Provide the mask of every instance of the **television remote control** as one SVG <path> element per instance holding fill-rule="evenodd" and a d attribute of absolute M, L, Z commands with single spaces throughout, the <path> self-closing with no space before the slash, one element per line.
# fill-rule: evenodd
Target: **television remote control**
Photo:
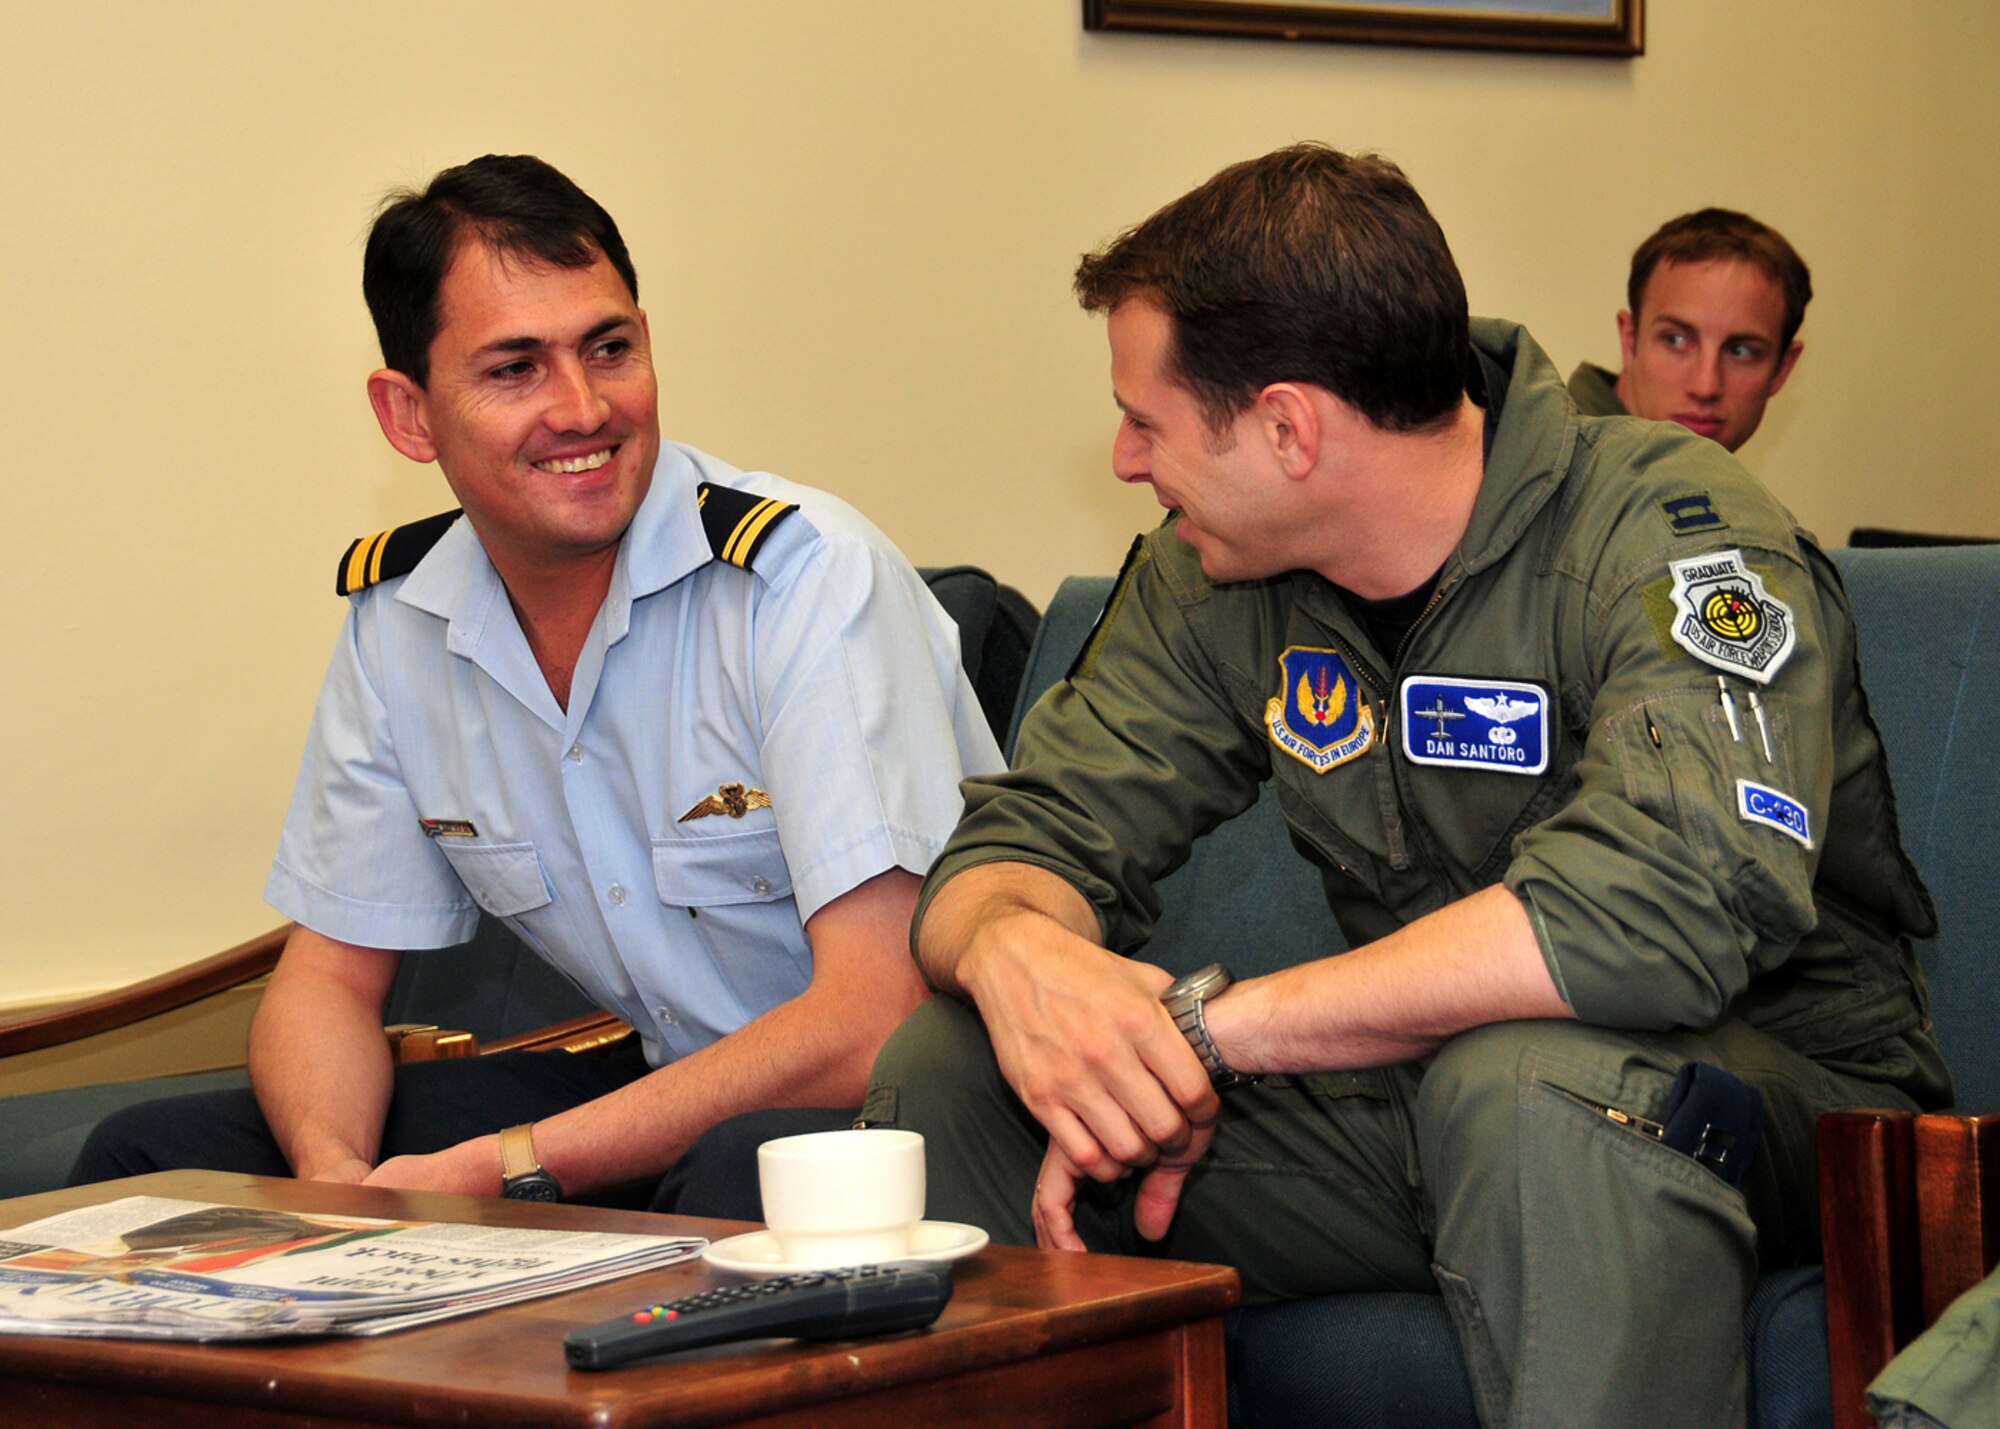
<path fill-rule="evenodd" d="M 781 1336 L 814 1339 L 846 1338 L 929 1326 L 939 1315 L 952 1294 L 952 1267 L 947 1262 L 904 1261 L 858 1267 L 796 1273 L 714 1289 L 572 1331 L 565 1339 L 566 1360 L 573 1369 L 602 1370 L 673 1351 L 731 1341 Z"/>

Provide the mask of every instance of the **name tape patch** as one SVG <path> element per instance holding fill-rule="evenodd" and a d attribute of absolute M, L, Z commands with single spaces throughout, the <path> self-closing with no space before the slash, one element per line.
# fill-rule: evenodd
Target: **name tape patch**
<path fill-rule="evenodd" d="M 1740 550 L 1725 550 L 1671 562 L 1673 616 L 1671 638 L 1699 661 L 1764 685 L 1769 682 L 1791 654 L 1797 640 L 1791 607 L 1768 593 L 1760 576 L 1748 567 Z"/>
<path fill-rule="evenodd" d="M 431 839 L 444 838 L 477 838 L 477 831 L 472 821 L 463 819 L 419 817 L 420 826 L 425 835 Z"/>
<path fill-rule="evenodd" d="M 1538 776 L 1547 769 L 1549 756 L 1549 697 L 1540 686 L 1527 683 L 1421 674 L 1405 677 L 1401 687 L 1403 754 L 1414 763 Z"/>
<path fill-rule="evenodd" d="M 1745 821 L 1768 826 L 1794 839 L 1808 849 L 1813 848 L 1808 811 L 1803 804 L 1778 790 L 1739 779 L 1736 784 L 1740 817 Z"/>
<path fill-rule="evenodd" d="M 1265 723 L 1275 745 L 1319 774 L 1363 754 L 1375 739 L 1373 713 L 1345 659 L 1332 650 L 1292 646 L 1281 654 L 1281 693 L 1267 703 Z"/>

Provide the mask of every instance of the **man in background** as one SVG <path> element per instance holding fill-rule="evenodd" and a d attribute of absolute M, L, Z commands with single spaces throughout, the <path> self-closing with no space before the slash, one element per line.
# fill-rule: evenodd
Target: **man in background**
<path fill-rule="evenodd" d="M 838 499 L 662 440 L 649 326 L 626 245 L 608 213 L 557 170 L 532 157 L 483 157 L 391 199 L 370 231 L 363 283 L 385 360 L 367 386 L 383 435 L 406 458 L 438 464 L 462 509 L 354 543 L 338 568 L 346 614 L 265 896 L 298 924 L 264 995 L 249 1040 L 253 1091 L 152 1103 L 99 1126 L 71 1174 L 73 1183 L 183 1165 L 524 1199 L 637 1195 L 659 1207 L 755 1218 L 754 1171 L 734 1157 L 722 1168 L 750 1200 L 717 1199 L 687 1168 L 661 1182 L 712 1126 L 745 1113 L 796 1107 L 784 1130 L 844 1123 L 859 1102 L 879 1042 L 927 994 L 905 946 L 920 877 L 956 823 L 961 777 L 1001 767 L 996 744 L 961 668 L 954 629 L 912 568 L 875 528 Z M 520 1053 L 392 1067 L 380 1015 L 402 957 L 468 939 L 483 909 L 638 1032 L 629 1054 Z"/>
<path fill-rule="evenodd" d="M 1781 390 L 1803 351 L 1797 334 L 1812 294 L 1809 270 L 1783 235 L 1743 213 L 1709 207 L 1669 221 L 1635 252 L 1628 282 L 1628 308 L 1617 314 L 1624 370 L 1616 376 L 1590 363 L 1580 364 L 1569 380 L 1570 394 L 1585 416 L 1629 415 L 1678 423 L 1736 452 L 1758 430 L 1767 402 Z"/>

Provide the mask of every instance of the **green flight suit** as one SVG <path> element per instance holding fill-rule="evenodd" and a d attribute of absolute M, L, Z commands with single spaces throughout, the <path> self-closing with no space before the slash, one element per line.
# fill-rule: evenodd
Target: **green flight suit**
<path fill-rule="evenodd" d="M 1909 939 L 1935 931 L 1931 901 L 1901 848 L 1883 755 L 1859 685 L 1851 614 L 1833 568 L 1757 481 L 1717 445 L 1665 424 L 1577 419 L 1553 365 L 1520 327 L 1478 320 L 1472 329 L 1491 417 L 1484 480 L 1465 534 L 1400 652 L 1378 650 L 1334 587 L 1310 572 L 1219 586 L 1167 526 L 1142 540 L 1074 669 L 1028 717 L 1010 773 L 966 781 L 966 814 L 924 890 L 986 860 L 1023 860 L 1064 876 L 1093 904 L 1108 948 L 1138 954 L 1159 911 L 1152 887 L 1204 832 L 1247 807 L 1272 779 L 1295 846 L 1320 868 L 1329 905 L 1355 947 L 1495 882 L 1521 898 L 1573 1021 L 1496 1024 L 1460 1035 L 1420 1063 L 1283 1078 L 1227 1095 L 1212 1153 L 1190 1178 L 1162 1254 L 1236 1264 L 1252 1301 L 1375 1288 L 1444 1292 L 1486 1424 L 1727 1424 L 1745 1413 L 1740 1319 L 1757 1270 L 1817 1257 L 1812 1121 L 1838 1105 L 1934 1106 L 1950 1098 Z M 1009 1094 L 970 1011 L 936 999 L 884 1049 L 864 1117 L 923 1130 L 930 1142 L 931 1215 L 985 1224 L 1004 1239 L 1029 1240 L 1028 1199 L 1045 1137 Z M 1765 1094 L 1765 1138 L 1742 1191 L 1606 1111 L 1657 1119 L 1677 1069 L 1691 1059 L 1726 1066 Z M 1128 1183 L 1079 1206 L 1079 1230 L 1093 1247 L 1133 1251 Z"/>
<path fill-rule="evenodd" d="M 1579 412 L 1586 416 L 1620 416 L 1629 414 L 1616 392 L 1618 375 L 1589 363 L 1582 363 L 1572 372 L 1567 389 Z"/>
<path fill-rule="evenodd" d="M 1935 1323 L 1901 1352 L 1868 1387 L 1868 1404 L 1877 1421 L 1888 1429 L 2000 1429 L 2000 1269 L 1953 1301 Z"/>

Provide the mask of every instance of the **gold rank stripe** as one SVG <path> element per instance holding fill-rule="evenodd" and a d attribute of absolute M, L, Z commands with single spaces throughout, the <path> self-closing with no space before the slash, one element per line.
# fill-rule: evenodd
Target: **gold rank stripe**
<path fill-rule="evenodd" d="M 346 584 L 349 591 L 359 591 L 379 579 L 382 556 L 394 527 L 357 542 L 349 558 Z"/>
<path fill-rule="evenodd" d="M 750 510 L 738 524 L 724 545 L 722 559 L 742 567 L 763 531 L 775 518 L 790 507 L 772 498 L 765 498 Z"/>

